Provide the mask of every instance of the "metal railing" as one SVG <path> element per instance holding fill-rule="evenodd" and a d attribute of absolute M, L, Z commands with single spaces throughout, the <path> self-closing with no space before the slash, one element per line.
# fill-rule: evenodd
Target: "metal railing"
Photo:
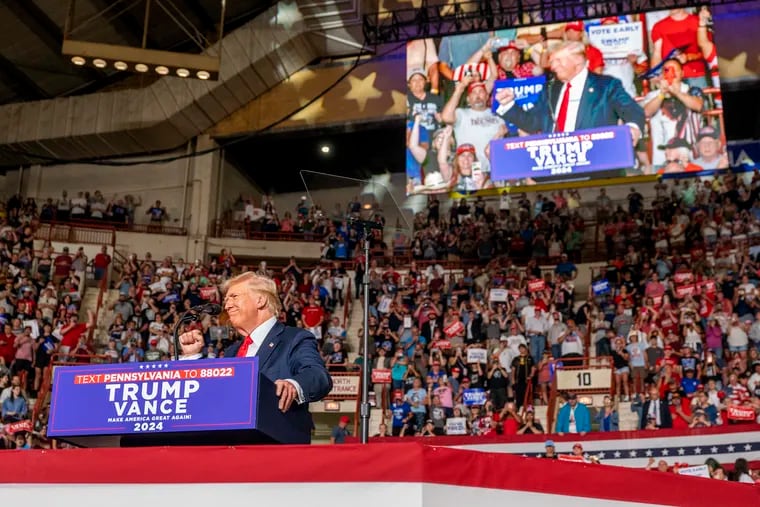
<path fill-rule="evenodd" d="M 75 219 L 67 221 L 41 221 L 40 228 L 47 226 L 55 230 L 62 231 L 58 234 L 65 234 L 66 229 L 81 230 L 88 230 L 115 231 L 172 235 L 187 235 L 187 228 L 153 224 L 131 224 L 104 220 L 82 219 Z M 66 241 L 68 240 L 55 238 L 58 241 Z M 74 240 L 81 242 L 88 243 L 88 241 Z M 105 244 L 111 244 L 109 241 Z"/>

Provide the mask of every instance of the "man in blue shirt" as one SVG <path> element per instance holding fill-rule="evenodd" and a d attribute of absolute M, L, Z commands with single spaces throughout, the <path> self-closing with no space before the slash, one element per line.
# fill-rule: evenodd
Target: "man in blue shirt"
<path fill-rule="evenodd" d="M 394 399 L 391 405 L 390 410 L 392 418 L 392 436 L 410 435 L 414 435 L 414 429 L 412 421 L 414 417 L 414 415 L 411 410 L 411 405 L 404 400 L 403 392 L 399 391 L 394 391 Z"/>
<path fill-rule="evenodd" d="M 405 401 L 411 404 L 411 410 L 415 417 L 415 425 L 418 429 L 423 427 L 427 418 L 427 407 L 428 403 L 427 396 L 427 391 L 423 388 L 420 378 L 414 378 L 412 389 L 408 390 L 405 396 Z"/>
<path fill-rule="evenodd" d="M 577 273 L 577 267 L 573 263 L 568 260 L 568 255 L 564 253 L 561 256 L 561 260 L 555 268 L 555 273 L 561 276 L 566 279 L 573 279 Z"/>

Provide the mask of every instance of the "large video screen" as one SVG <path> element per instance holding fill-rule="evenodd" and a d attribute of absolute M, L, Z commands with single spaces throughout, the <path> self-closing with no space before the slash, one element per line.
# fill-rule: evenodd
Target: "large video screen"
<path fill-rule="evenodd" d="M 676 9 L 646 13 L 409 41 L 406 48 L 407 82 L 406 154 L 407 194 L 460 193 L 518 185 L 633 175 L 660 174 L 670 176 L 727 168 L 726 141 L 712 18 L 709 9 Z"/>

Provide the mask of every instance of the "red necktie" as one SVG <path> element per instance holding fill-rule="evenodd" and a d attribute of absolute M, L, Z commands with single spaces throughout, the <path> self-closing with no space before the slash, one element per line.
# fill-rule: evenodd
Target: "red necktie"
<path fill-rule="evenodd" d="M 246 357 L 249 347 L 253 344 L 253 340 L 250 336 L 246 336 L 237 353 L 237 357 Z"/>
<path fill-rule="evenodd" d="M 571 84 L 567 81 L 565 88 L 559 110 L 557 118 L 555 132 L 565 132 L 565 124 L 566 120 L 569 101 Z"/>

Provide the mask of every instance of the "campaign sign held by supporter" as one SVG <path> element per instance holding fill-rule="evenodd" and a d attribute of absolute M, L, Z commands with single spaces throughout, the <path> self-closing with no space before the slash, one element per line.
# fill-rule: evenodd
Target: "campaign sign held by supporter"
<path fill-rule="evenodd" d="M 634 156 L 630 128 L 623 125 L 548 134 L 539 134 L 522 137 L 514 137 L 494 140 L 490 142 L 490 160 L 493 180 L 510 180 L 526 178 L 561 176 L 572 176 L 610 170 L 629 168 L 634 167 Z"/>
<path fill-rule="evenodd" d="M 593 283 L 592 286 L 593 293 L 598 296 L 610 293 L 610 289 L 609 282 L 606 278 Z"/>
<path fill-rule="evenodd" d="M 258 358 L 236 358 L 208 360 L 136 363 L 55 368 L 48 434 L 52 437 L 61 436 L 122 435 L 126 434 L 245 429 L 256 425 L 256 395 L 258 388 Z M 224 403 L 232 394 L 236 402 Z"/>
<path fill-rule="evenodd" d="M 486 393 L 484 389 L 480 388 L 472 388 L 468 389 L 465 389 L 463 393 L 463 398 L 464 404 L 468 406 L 477 405 L 484 405 L 486 402 Z"/>
<path fill-rule="evenodd" d="M 608 24 L 589 26 L 588 31 L 589 41 L 602 52 L 605 58 L 626 58 L 629 54 L 641 54 L 644 37 L 642 36 L 643 32 L 643 24 L 640 22 L 632 22 L 630 23 Z"/>
<path fill-rule="evenodd" d="M 492 94 L 493 98 L 499 90 L 506 88 L 513 88 L 515 95 L 515 104 L 526 111 L 530 110 L 537 101 L 546 83 L 546 75 L 542 75 L 523 78 L 504 79 L 495 81 Z M 495 114 L 500 104 L 497 100 L 492 99 L 492 110 Z"/>

